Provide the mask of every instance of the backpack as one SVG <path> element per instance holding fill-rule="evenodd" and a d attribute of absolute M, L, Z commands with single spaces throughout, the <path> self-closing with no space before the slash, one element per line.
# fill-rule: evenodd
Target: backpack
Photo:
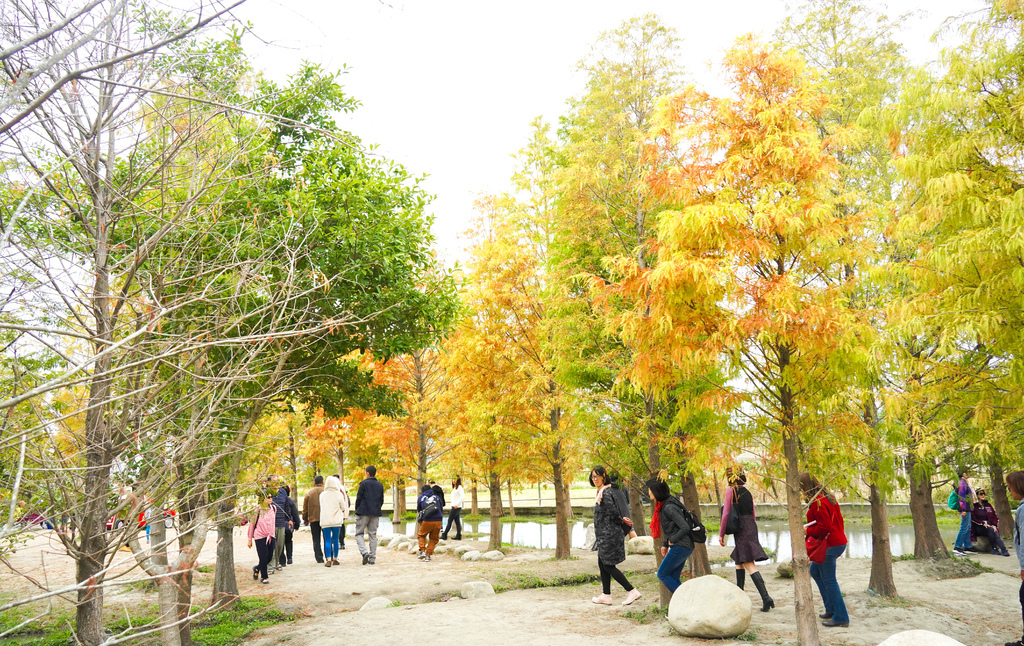
<path fill-rule="evenodd" d="M 955 511 L 959 511 L 959 504 L 960 498 L 957 491 L 956 487 L 954 487 L 949 496 L 947 501 L 947 505 L 949 509 Z"/>
<path fill-rule="evenodd" d="M 695 543 L 705 543 L 707 538 L 707 530 L 696 514 L 688 509 L 683 504 L 683 516 L 690 528 L 690 536 Z"/>
<path fill-rule="evenodd" d="M 430 497 L 430 501 L 417 515 L 417 521 L 422 522 L 426 517 L 435 515 L 440 508 L 438 496 L 435 494 Z"/>

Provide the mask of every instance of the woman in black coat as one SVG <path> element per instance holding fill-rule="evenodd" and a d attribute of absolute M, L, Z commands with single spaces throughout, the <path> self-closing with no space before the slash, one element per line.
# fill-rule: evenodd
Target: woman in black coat
<path fill-rule="evenodd" d="M 612 605 L 611 582 L 613 578 L 628 592 L 622 605 L 629 605 L 641 597 L 641 593 L 633 587 L 622 573 L 616 566 L 625 560 L 625 551 L 624 538 L 627 532 L 623 527 L 633 525 L 620 506 L 616 494 L 617 484 L 600 464 L 591 471 L 590 482 L 597 490 L 595 501 L 594 522 L 598 560 L 602 583 L 602 594 L 591 599 L 596 604 Z"/>

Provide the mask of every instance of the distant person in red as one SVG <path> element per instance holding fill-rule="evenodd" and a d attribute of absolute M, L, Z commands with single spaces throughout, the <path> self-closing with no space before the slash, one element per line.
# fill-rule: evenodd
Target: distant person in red
<path fill-rule="evenodd" d="M 826 611 L 819 616 L 823 619 L 822 625 L 828 627 L 849 626 L 849 618 L 845 602 L 836 577 L 836 561 L 846 551 L 847 543 L 843 518 L 836 500 L 816 478 L 805 472 L 799 476 L 800 486 L 805 499 L 809 504 L 807 514 L 806 535 L 816 538 L 824 538 L 827 546 L 823 563 L 812 562 L 810 566 L 810 574 L 816 583 Z"/>

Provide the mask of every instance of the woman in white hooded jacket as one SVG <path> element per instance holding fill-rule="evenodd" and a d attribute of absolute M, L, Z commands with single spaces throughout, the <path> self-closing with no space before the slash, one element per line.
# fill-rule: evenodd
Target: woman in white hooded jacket
<path fill-rule="evenodd" d="M 338 565 L 339 539 L 340 532 L 348 515 L 347 497 L 341 494 L 341 482 L 336 476 L 331 476 L 326 479 L 325 487 L 319 498 L 320 504 L 320 524 L 322 529 L 324 544 L 325 566 Z"/>

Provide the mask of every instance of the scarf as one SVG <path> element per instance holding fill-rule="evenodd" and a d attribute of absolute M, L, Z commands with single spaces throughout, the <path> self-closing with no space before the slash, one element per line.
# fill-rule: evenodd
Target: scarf
<path fill-rule="evenodd" d="M 656 539 L 661 537 L 660 516 L 660 512 L 664 501 L 655 501 L 654 510 L 650 524 L 651 536 Z"/>

